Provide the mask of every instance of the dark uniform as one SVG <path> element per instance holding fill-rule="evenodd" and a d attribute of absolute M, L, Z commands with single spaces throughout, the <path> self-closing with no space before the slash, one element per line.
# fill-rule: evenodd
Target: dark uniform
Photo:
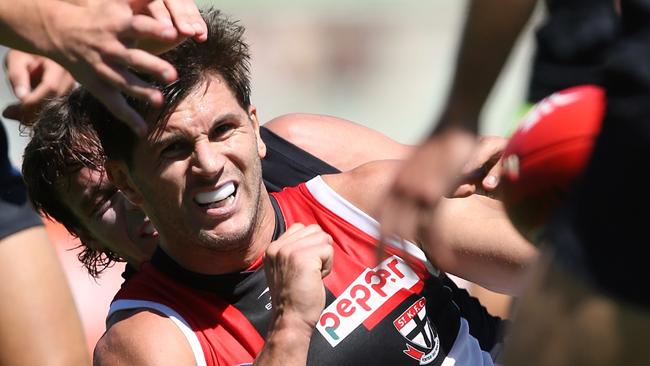
<path fill-rule="evenodd" d="M 8 143 L 5 129 L 0 120 L 0 240 L 19 231 L 38 225 L 42 225 L 42 221 L 31 206 L 28 200 L 25 185 L 19 172 L 11 165 L 8 155 Z"/>
<path fill-rule="evenodd" d="M 549 227 L 547 240 L 556 247 L 559 264 L 565 269 L 609 295 L 647 307 L 650 306 L 650 290 L 647 281 L 650 276 L 646 246 L 648 241 L 647 225 L 650 219 L 650 191 L 647 187 L 649 175 L 650 155 L 650 1 L 644 0 L 624 1 L 621 29 L 614 44 L 607 50 L 606 62 L 603 71 L 603 83 L 607 92 L 607 110 L 601 133 L 598 139 L 590 162 L 584 176 L 566 204 Z"/>

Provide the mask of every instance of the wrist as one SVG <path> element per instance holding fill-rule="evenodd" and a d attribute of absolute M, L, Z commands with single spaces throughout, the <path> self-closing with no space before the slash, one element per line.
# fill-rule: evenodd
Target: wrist
<path fill-rule="evenodd" d="M 448 130 L 461 130 L 474 135 L 478 134 L 478 119 L 479 114 L 478 111 L 473 112 L 468 109 L 463 111 L 456 111 L 452 109 L 447 109 L 441 116 L 431 133 L 431 136 L 443 133 Z"/>
<path fill-rule="evenodd" d="M 296 341 L 302 341 L 310 339 L 316 324 L 306 320 L 299 314 L 284 311 L 276 312 L 274 309 L 274 315 L 268 333 L 269 338 L 281 335 L 288 335 Z"/>
<path fill-rule="evenodd" d="M 265 345 L 256 359 L 255 365 L 280 365 L 284 366 L 291 365 L 305 365 L 307 361 L 307 357 L 313 328 L 300 319 L 288 316 L 275 316 L 266 338 Z"/>

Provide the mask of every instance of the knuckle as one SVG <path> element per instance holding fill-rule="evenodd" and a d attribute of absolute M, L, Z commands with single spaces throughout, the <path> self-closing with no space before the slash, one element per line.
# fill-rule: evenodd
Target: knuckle
<path fill-rule="evenodd" d="M 318 242 L 323 243 L 329 243 L 331 240 L 331 236 L 321 230 L 321 231 L 315 234 L 317 236 Z"/>
<path fill-rule="evenodd" d="M 278 249 L 276 253 L 276 257 L 283 260 L 287 260 L 291 258 L 291 255 L 293 252 L 289 245 L 284 245 Z"/>
<path fill-rule="evenodd" d="M 297 251 L 290 251 L 292 252 L 288 253 L 286 257 L 290 263 L 301 263 L 301 261 L 302 255 Z"/>
<path fill-rule="evenodd" d="M 328 245 L 324 247 L 325 253 L 328 257 L 332 257 L 334 253 L 334 251 L 333 246 L 329 245 Z"/>
<path fill-rule="evenodd" d="M 267 248 L 265 252 L 265 257 L 270 259 L 274 259 L 277 255 L 278 249 L 278 242 L 276 241 L 274 242 L 272 242 Z"/>

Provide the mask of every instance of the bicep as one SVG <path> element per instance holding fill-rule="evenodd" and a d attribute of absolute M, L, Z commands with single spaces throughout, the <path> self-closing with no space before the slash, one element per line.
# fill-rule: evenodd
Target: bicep
<path fill-rule="evenodd" d="M 112 324 L 98 342 L 94 350 L 93 365 L 108 365 L 123 364 L 145 366 L 152 365 L 196 365 L 195 358 L 188 342 L 180 329 L 169 318 L 154 312 L 146 310 L 141 310 Z"/>

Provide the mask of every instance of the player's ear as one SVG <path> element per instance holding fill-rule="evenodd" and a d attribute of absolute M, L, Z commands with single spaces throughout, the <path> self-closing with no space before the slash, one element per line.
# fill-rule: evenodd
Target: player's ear
<path fill-rule="evenodd" d="M 105 168 L 109 178 L 120 190 L 129 201 L 136 206 L 140 206 L 143 201 L 143 198 L 139 191 L 133 183 L 129 173 L 129 169 L 126 162 L 109 159 L 105 163 Z"/>
<path fill-rule="evenodd" d="M 250 105 L 248 111 L 249 117 L 253 124 L 253 128 L 255 132 L 256 136 L 257 144 L 258 154 L 260 158 L 264 158 L 266 155 L 266 146 L 260 135 L 260 125 L 257 117 L 256 108 L 254 105 Z"/>

